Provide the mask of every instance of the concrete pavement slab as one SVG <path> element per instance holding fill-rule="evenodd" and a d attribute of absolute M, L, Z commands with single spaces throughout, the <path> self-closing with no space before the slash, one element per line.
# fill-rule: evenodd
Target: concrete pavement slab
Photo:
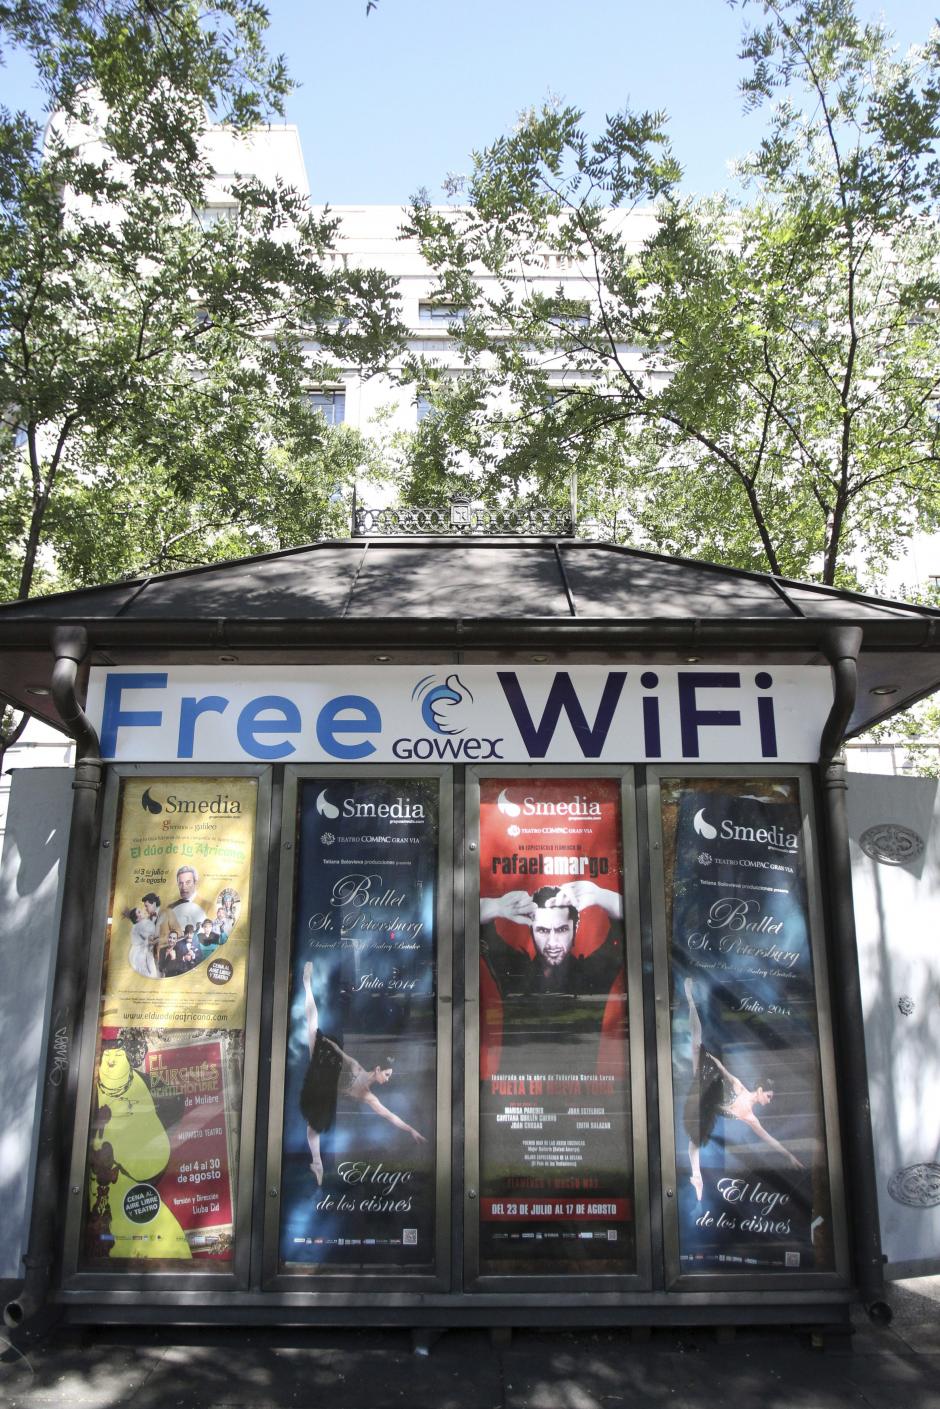
<path fill-rule="evenodd" d="M 859 1309 L 852 1339 L 827 1333 L 823 1349 L 814 1349 L 807 1333 L 778 1328 L 743 1329 L 721 1337 L 706 1329 L 654 1330 L 645 1341 L 626 1330 L 572 1331 L 539 1329 L 514 1332 L 508 1344 L 496 1344 L 484 1330 L 451 1330 L 436 1340 L 427 1356 L 416 1355 L 407 1330 L 279 1329 L 172 1327 L 57 1328 L 0 1356 L 0 1399 L 8 1409 L 332 1409 L 617 1409 L 627 1405 L 651 1409 L 940 1409 L 940 1278 L 934 1287 L 907 1285 L 888 1288 L 897 1315 L 891 1327 L 875 1325 Z"/>

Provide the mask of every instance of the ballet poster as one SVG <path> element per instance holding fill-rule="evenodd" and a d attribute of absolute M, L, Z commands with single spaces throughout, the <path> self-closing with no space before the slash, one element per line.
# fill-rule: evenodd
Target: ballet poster
<path fill-rule="evenodd" d="M 481 779 L 480 824 L 480 1272 L 548 1275 L 630 1273 L 635 1249 L 626 1014 L 620 798 L 619 780 L 590 778 Z"/>
<path fill-rule="evenodd" d="M 438 854 L 438 780 L 417 778 L 333 778 L 304 780 L 299 793 L 296 882 L 283 1136 L 280 1254 L 282 1267 L 353 1271 L 364 1267 L 433 1271 L 434 1260 L 437 1073 L 435 921 Z"/>
<path fill-rule="evenodd" d="M 671 913 L 671 1012 L 680 1268 L 682 1272 L 817 1271 L 833 1267 L 833 1239 L 823 1117 L 815 986 L 809 931 L 803 828 L 796 781 L 779 779 L 744 782 L 721 780 L 664 781 L 663 802 L 667 900 Z"/>

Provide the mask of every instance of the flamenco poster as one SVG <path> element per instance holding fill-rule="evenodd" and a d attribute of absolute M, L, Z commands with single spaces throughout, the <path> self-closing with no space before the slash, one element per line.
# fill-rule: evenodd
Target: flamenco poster
<path fill-rule="evenodd" d="M 418 778 L 360 779 L 332 777 L 302 782 L 298 809 L 297 872 L 283 1134 L 280 1263 L 345 1270 L 367 1267 L 432 1270 L 434 1259 L 437 1073 L 435 924 L 438 846 L 438 781 Z"/>
<path fill-rule="evenodd" d="M 621 1274 L 633 1271 L 635 1253 L 623 907 L 620 790 L 618 779 L 482 779 L 480 812 L 480 1273 Z"/>
<path fill-rule="evenodd" d="M 664 782 L 664 826 L 667 893 L 671 901 L 672 1049 L 680 1271 L 820 1271 L 833 1267 L 833 1238 L 823 1116 L 814 974 L 810 946 L 803 829 L 796 780 Z"/>

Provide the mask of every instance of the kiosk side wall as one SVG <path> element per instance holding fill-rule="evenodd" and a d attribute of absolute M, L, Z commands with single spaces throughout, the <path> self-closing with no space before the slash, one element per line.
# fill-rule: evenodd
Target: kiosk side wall
<path fill-rule="evenodd" d="M 46 1048 L 56 947 L 63 902 L 62 886 L 71 812 L 71 768 L 29 768 L 12 774 L 7 822 L 0 864 L 0 1111 L 3 1121 L 0 1141 L 0 1279 L 13 1281 L 21 1276 L 31 1208 L 41 1096 L 40 1079 Z"/>
<path fill-rule="evenodd" d="M 940 1073 L 940 953 L 936 939 L 940 925 L 940 783 L 933 779 L 851 774 L 848 794 L 854 897 L 863 1003 L 881 1233 L 888 1279 L 940 1273 Z M 876 860 L 879 836 L 883 844 L 913 848 L 909 860 Z"/>

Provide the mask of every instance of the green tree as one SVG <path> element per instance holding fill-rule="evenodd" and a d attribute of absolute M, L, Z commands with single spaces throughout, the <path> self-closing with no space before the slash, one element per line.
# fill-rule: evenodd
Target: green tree
<path fill-rule="evenodd" d="M 4 548 L 3 595 L 25 597 L 38 586 L 68 585 L 178 561 L 206 560 L 225 552 L 312 536 L 336 513 L 329 500 L 353 456 L 366 454 L 348 435 L 335 439 L 309 405 L 306 387 L 333 376 L 339 361 L 368 370 L 381 366 L 400 338 L 393 281 L 377 270 L 350 270 L 332 256 L 335 222 L 311 214 L 301 193 L 279 182 L 242 179 L 234 184 L 227 218 L 207 220 L 209 167 L 203 142 L 211 116 L 238 131 L 280 105 L 288 86 L 282 63 L 264 52 L 265 11 L 252 0 L 215 0 L 207 7 L 184 0 L 28 0 L 0 7 L 0 34 L 31 55 L 55 117 L 44 136 L 24 116 L 0 108 L 0 527 Z"/>
<path fill-rule="evenodd" d="M 850 0 L 752 0 L 762 22 L 744 34 L 745 101 L 770 108 L 765 138 L 739 166 L 739 194 L 692 202 L 676 196 L 679 168 L 666 141 L 663 114 L 617 115 L 591 140 L 574 108 L 551 108 L 525 115 L 516 130 L 474 157 L 462 209 L 435 211 L 424 197 L 413 202 L 410 227 L 439 278 L 436 298 L 462 311 L 451 329 L 466 354 L 467 373 L 458 385 L 435 384 L 430 369 L 413 362 L 410 376 L 431 388 L 439 413 L 422 424 L 411 457 L 412 483 L 423 487 L 437 474 L 464 476 L 468 457 L 481 463 L 484 490 L 563 503 L 573 465 L 581 477 L 582 514 L 661 549 L 832 583 L 853 581 L 859 563 L 873 574 L 900 551 L 909 532 L 938 523 L 940 340 L 937 329 L 940 169 L 935 153 L 940 127 L 940 30 L 905 57 L 896 57 L 881 26 L 860 24 Z M 657 201 L 657 217 L 638 246 L 623 213 Z M 560 268 L 556 286 L 546 283 L 545 265 Z"/>
<path fill-rule="evenodd" d="M 903 750 L 902 769 L 916 776 L 940 778 L 940 692 L 935 692 L 859 736 L 857 741 L 861 744 L 893 745 L 896 750 Z M 901 599 L 936 608 L 940 606 L 940 587 L 932 580 L 926 584 L 902 587 L 899 592 Z"/>

